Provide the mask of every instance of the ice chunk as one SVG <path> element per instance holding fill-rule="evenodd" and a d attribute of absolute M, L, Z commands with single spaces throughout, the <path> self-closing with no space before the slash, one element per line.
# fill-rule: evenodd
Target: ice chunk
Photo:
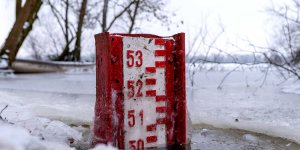
<path fill-rule="evenodd" d="M 282 92 L 287 93 L 296 94 L 300 94 L 300 85 L 294 84 L 296 85 L 289 85 L 282 88 Z"/>
<path fill-rule="evenodd" d="M 118 149 L 110 145 L 99 144 L 97 145 L 96 146 L 96 147 L 92 149 L 89 150 L 118 150 Z"/>
<path fill-rule="evenodd" d="M 255 136 L 251 134 L 244 134 L 242 138 L 246 141 L 253 143 L 258 143 L 259 140 L 258 137 Z"/>
<path fill-rule="evenodd" d="M 49 118 L 43 118 L 33 115 L 31 111 L 27 108 L 25 104 L 19 101 L 20 98 L 16 96 L 10 95 L 4 92 L 0 92 L 0 110 L 4 109 L 0 115 L 6 121 L 4 122 L 12 124 L 16 127 L 21 128 L 37 138 L 51 142 L 55 142 L 60 143 L 66 145 L 76 145 L 78 141 L 82 140 L 82 133 L 76 130 L 62 122 L 48 119 Z"/>
<path fill-rule="evenodd" d="M 23 150 L 35 150 L 39 149 L 50 150 L 58 149 L 65 150 L 71 150 L 74 149 L 69 147 L 58 143 L 42 141 L 36 137 L 30 135 L 26 129 L 19 127 L 3 123 L 0 123 L 0 149 L 4 149 Z"/>

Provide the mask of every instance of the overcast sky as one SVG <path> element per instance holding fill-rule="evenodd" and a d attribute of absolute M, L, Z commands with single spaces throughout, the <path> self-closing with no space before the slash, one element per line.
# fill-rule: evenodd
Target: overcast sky
<path fill-rule="evenodd" d="M 248 39 L 258 44 L 264 44 L 266 39 L 268 36 L 268 32 L 271 25 L 268 21 L 268 15 L 264 12 L 265 8 L 269 5 L 271 0 L 183 0 L 169 0 L 168 6 L 167 6 L 169 10 L 175 10 L 177 16 L 171 19 L 177 21 L 183 20 L 184 24 L 178 27 L 176 26 L 171 26 L 170 30 L 168 30 L 164 27 L 162 27 L 158 24 L 153 25 L 144 27 L 143 31 L 150 33 L 162 35 L 168 35 L 173 34 L 177 32 L 186 32 L 190 36 L 198 30 L 199 26 L 205 22 L 212 32 L 217 27 L 220 22 L 225 27 L 226 35 L 231 40 L 237 40 L 237 38 Z M 12 1 L 0 0 L 0 18 L 1 22 L 0 29 L 0 43 L 3 43 L 11 27 L 14 20 L 14 2 Z M 285 0 L 272 0 L 278 2 Z"/>
<path fill-rule="evenodd" d="M 258 45 L 265 45 L 266 41 L 269 37 L 270 28 L 272 27 L 272 23 L 270 23 L 270 15 L 267 14 L 265 10 L 271 4 L 271 0 L 183 0 L 173 0 L 169 7 L 173 9 L 177 9 L 176 14 L 178 14 L 178 18 L 184 20 L 184 26 L 177 28 L 173 28 L 169 31 L 164 30 L 163 34 L 170 34 L 174 33 L 178 31 L 182 31 L 186 32 L 190 36 L 194 36 L 193 33 L 197 33 L 203 22 L 207 25 L 211 33 L 218 27 L 220 23 L 224 26 L 225 30 L 225 35 L 227 39 L 231 42 L 235 44 L 240 44 L 240 39 L 247 39 Z M 149 31 L 156 33 L 157 29 L 155 28 L 149 28 Z M 274 4 L 275 3 L 281 2 L 285 0 L 273 0 Z"/>
<path fill-rule="evenodd" d="M 0 41 L 1 45 L 2 45 L 7 35 L 8 34 L 14 20 L 14 4 L 13 2 L 9 2 L 5 0 L 0 0 Z"/>

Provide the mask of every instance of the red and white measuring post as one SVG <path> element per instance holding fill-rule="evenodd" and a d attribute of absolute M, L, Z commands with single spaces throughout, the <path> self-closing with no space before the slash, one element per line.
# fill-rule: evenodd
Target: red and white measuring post
<path fill-rule="evenodd" d="M 96 43 L 97 70 L 96 77 L 96 90 L 97 98 L 95 108 L 95 113 L 93 145 L 100 143 L 109 143 L 121 149 L 143 150 L 148 148 L 169 147 L 184 145 L 186 144 L 186 109 L 185 76 L 185 40 L 184 33 L 180 33 L 169 37 L 160 37 L 155 35 L 143 34 L 111 34 L 107 32 L 95 35 Z"/>

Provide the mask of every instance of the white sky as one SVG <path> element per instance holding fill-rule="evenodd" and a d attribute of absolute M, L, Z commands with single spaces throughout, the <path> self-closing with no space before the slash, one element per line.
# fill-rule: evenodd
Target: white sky
<path fill-rule="evenodd" d="M 143 31 L 150 33 L 161 35 L 170 35 L 179 32 L 186 32 L 187 36 L 192 36 L 196 32 L 203 22 L 208 22 L 206 23 L 211 33 L 217 27 L 220 22 L 224 25 L 227 38 L 229 38 L 232 42 L 236 42 L 239 38 L 248 39 L 252 41 L 257 44 L 265 44 L 266 39 L 268 36 L 267 32 L 271 26 L 271 24 L 267 22 L 268 16 L 264 10 L 270 3 L 270 0 L 169 0 L 168 9 L 175 9 L 177 16 L 172 19 L 176 21 L 183 20 L 185 24 L 178 27 L 171 26 L 171 30 L 167 31 L 165 27 L 161 27 L 159 23 L 150 26 L 146 26 Z M 14 2 L 6 0 L 0 0 L 0 41 L 1 45 L 2 45 L 11 27 L 14 20 Z M 285 1 L 283 0 L 274 0 L 277 1 Z"/>
<path fill-rule="evenodd" d="M 12 1 L 0 0 L 0 46 L 4 43 L 5 39 L 9 32 L 11 27 L 12 27 L 13 23 L 14 19 L 15 21 L 14 14 L 15 16 L 14 7 L 14 2 Z"/>
<path fill-rule="evenodd" d="M 271 18 L 264 10 L 271 4 L 271 0 L 183 0 L 172 0 L 169 7 L 177 9 L 178 18 L 184 21 L 184 27 L 174 28 L 174 27 L 169 31 L 164 30 L 162 33 L 164 35 L 169 35 L 181 31 L 187 33 L 187 38 L 189 37 L 193 38 L 195 33 L 198 33 L 201 24 L 206 24 L 211 34 L 215 34 L 217 28 L 218 29 L 220 22 L 225 28 L 225 33 L 222 35 L 226 37 L 220 40 L 223 44 L 218 44 L 222 46 L 225 43 L 228 42 L 239 45 L 245 46 L 243 41 L 240 39 L 246 39 L 258 45 L 265 45 L 268 43 L 266 41 L 269 36 L 270 29 L 273 24 L 267 21 Z M 149 28 L 149 32 L 156 33 L 157 29 L 152 26 Z M 282 0 L 272 0 L 277 2 Z"/>

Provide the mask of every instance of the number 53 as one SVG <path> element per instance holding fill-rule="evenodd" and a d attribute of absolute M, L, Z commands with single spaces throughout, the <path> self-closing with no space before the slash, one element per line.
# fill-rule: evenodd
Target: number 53
<path fill-rule="evenodd" d="M 143 63 L 143 55 L 141 50 L 134 51 L 132 50 L 127 50 L 127 66 L 129 67 L 133 67 L 135 63 L 135 67 L 141 67 Z M 135 60 L 135 55 L 137 58 L 136 62 Z"/>

